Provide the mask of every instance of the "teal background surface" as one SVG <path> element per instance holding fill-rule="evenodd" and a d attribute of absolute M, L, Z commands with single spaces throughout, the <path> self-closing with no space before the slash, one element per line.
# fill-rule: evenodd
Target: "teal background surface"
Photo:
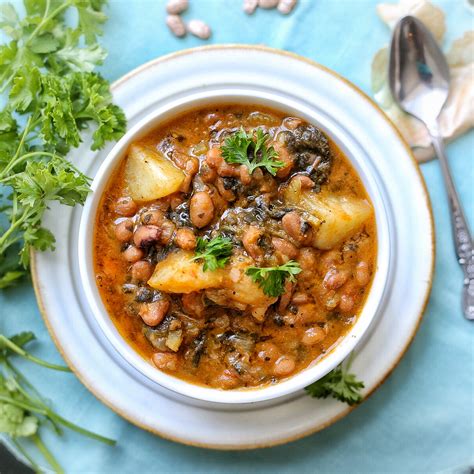
<path fill-rule="evenodd" d="M 19 361 L 18 365 L 51 401 L 62 415 L 86 427 L 118 440 L 118 446 L 111 448 L 69 432 L 59 439 L 47 430 L 43 430 L 44 438 L 67 472 L 76 473 L 255 473 L 372 473 L 469 472 L 469 467 L 474 467 L 474 325 L 464 320 L 460 308 L 462 273 L 456 262 L 451 239 L 448 208 L 438 163 L 432 162 L 421 166 L 432 200 L 436 229 L 437 248 L 436 269 L 432 294 L 422 325 L 411 347 L 393 374 L 373 396 L 347 417 L 322 432 L 283 446 L 244 452 L 223 452 L 183 446 L 152 435 L 128 423 L 99 402 L 73 375 L 53 372 Z M 291 16 L 285 17 L 274 11 L 259 10 L 250 18 L 241 11 L 241 0 L 190 0 L 191 6 L 185 17 L 204 19 L 214 29 L 211 41 L 202 41 L 190 36 L 184 39 L 173 38 L 164 25 L 164 0 L 111 0 L 108 9 L 109 19 L 102 42 L 110 54 L 101 72 L 112 81 L 143 63 L 166 53 L 204 44 L 233 43 L 263 44 L 295 52 L 319 62 L 346 77 L 370 95 L 370 65 L 374 53 L 389 40 L 389 31 L 376 15 L 374 0 L 303 0 Z M 60 363 L 60 358 L 40 316 L 31 285 L 26 283 L 17 288 L 0 292 L 0 332 L 8 335 L 24 330 L 34 330 L 39 340 L 30 346 L 36 355 Z M 474 225 L 474 135 L 472 131 L 447 147 L 455 179 L 470 221 Z M 464 1 L 445 0 L 437 2 L 447 14 L 446 45 L 473 26 L 474 17 Z"/>

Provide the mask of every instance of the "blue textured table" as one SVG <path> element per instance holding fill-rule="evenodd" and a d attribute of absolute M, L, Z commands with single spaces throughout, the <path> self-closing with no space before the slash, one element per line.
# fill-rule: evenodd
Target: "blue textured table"
<path fill-rule="evenodd" d="M 26 363 L 19 363 L 34 383 L 50 398 L 60 413 L 78 423 L 118 440 L 117 447 L 111 448 L 68 432 L 61 440 L 44 430 L 45 440 L 68 472 L 161 472 L 279 472 L 283 473 L 338 472 L 467 472 L 467 468 L 474 465 L 474 325 L 465 321 L 460 310 L 461 272 L 456 263 L 451 240 L 448 209 L 438 164 L 434 162 L 422 166 L 432 200 L 436 226 L 437 250 L 436 271 L 432 295 L 425 317 L 415 341 L 394 373 L 370 399 L 349 416 L 322 432 L 285 446 L 248 452 L 218 452 L 183 446 L 155 437 L 127 423 L 95 399 L 72 374 L 55 373 Z M 111 54 L 101 72 L 112 81 L 144 62 L 172 51 L 209 43 L 258 43 L 293 51 L 317 61 L 343 75 L 370 94 L 370 65 L 373 54 L 389 40 L 389 32 L 375 14 L 375 2 L 359 0 L 313 0 L 302 2 L 291 17 L 283 17 L 275 11 L 260 10 L 250 18 L 242 13 L 240 0 L 192 0 L 187 18 L 198 17 L 208 22 L 214 30 L 212 40 L 206 43 L 191 37 L 181 40 L 171 36 L 164 25 L 164 1 L 111 0 L 103 42 Z M 52 361 L 60 361 L 59 356 L 42 322 L 31 286 L 26 283 L 20 287 L 0 293 L 0 332 L 10 334 L 27 329 L 35 330 L 39 340 L 33 347 L 35 354 Z M 474 225 L 473 166 L 474 135 L 472 131 L 448 147 L 448 153 L 458 187 L 470 220 Z M 473 17 L 462 0 L 438 2 L 447 13 L 447 43 L 473 26 Z"/>

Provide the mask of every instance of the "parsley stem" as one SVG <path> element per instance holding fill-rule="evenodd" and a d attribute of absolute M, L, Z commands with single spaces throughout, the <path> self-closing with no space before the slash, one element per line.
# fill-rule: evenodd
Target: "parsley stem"
<path fill-rule="evenodd" d="M 0 238 L 0 254 L 4 253 L 4 249 L 11 245 L 16 241 L 20 239 L 18 238 L 14 239 L 9 242 L 8 245 L 5 245 L 9 236 L 26 220 L 28 219 L 29 215 L 29 210 L 26 208 L 20 218 L 10 225 L 10 227 L 3 234 Z"/>
<path fill-rule="evenodd" d="M 66 427 L 78 433 L 88 437 L 112 446 L 116 444 L 116 441 L 98 434 L 90 431 L 75 424 L 71 422 L 57 414 L 51 411 L 50 416 L 55 417 L 55 420 L 62 424 Z"/>
<path fill-rule="evenodd" d="M 0 343 L 2 343 L 7 347 L 17 354 L 35 363 L 44 367 L 59 371 L 70 372 L 70 370 L 68 367 L 51 363 L 43 360 L 34 356 L 20 347 L 18 346 L 3 335 L 0 334 Z"/>
<path fill-rule="evenodd" d="M 4 82 L 4 75 L 2 75 L 0 79 L 0 83 L 4 83 L 3 84 L 0 88 L 0 95 L 4 93 L 4 92 L 7 88 L 13 79 L 15 75 L 14 73 L 12 74 L 11 74 L 9 78 Z M 4 72 L 6 73 L 8 70 Z"/>
<path fill-rule="evenodd" d="M 27 46 L 43 27 L 47 22 L 56 16 L 64 10 L 70 7 L 71 3 L 69 0 L 64 2 L 64 3 L 55 9 L 51 14 L 47 15 L 49 11 L 50 5 L 50 0 L 46 0 L 46 6 L 45 10 L 44 15 L 41 21 L 25 42 L 25 46 Z"/>
<path fill-rule="evenodd" d="M 14 383 L 16 388 L 27 400 L 31 400 L 39 406 L 45 406 L 46 409 L 49 409 L 42 400 L 41 396 L 34 386 L 23 376 L 19 370 L 17 370 L 7 359 L 3 362 L 8 372 L 10 373 L 11 379 Z M 61 435 L 63 431 L 56 421 L 48 417 L 47 420 L 51 425 L 56 434 Z M 23 383 L 33 392 L 36 399 L 22 387 L 19 381 Z"/>
<path fill-rule="evenodd" d="M 38 449 L 42 454 L 46 460 L 57 474 L 64 474 L 63 470 L 54 456 L 51 452 L 46 446 L 43 442 L 41 438 L 38 434 L 34 434 L 31 438 Z"/>
<path fill-rule="evenodd" d="M 37 405 L 27 402 L 17 400 L 5 395 L 0 394 L 0 400 L 27 410 L 44 416 L 51 419 L 76 432 L 88 437 L 109 445 L 115 445 L 116 441 L 112 439 L 105 437 L 90 431 L 75 424 L 64 418 L 53 411 L 40 401 L 36 401 Z"/>

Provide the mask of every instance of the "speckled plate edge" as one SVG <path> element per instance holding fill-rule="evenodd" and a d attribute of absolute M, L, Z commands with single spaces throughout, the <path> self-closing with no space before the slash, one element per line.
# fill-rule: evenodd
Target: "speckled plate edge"
<path fill-rule="evenodd" d="M 131 78 L 158 64 L 168 61 L 180 56 L 199 53 L 201 51 L 234 49 L 255 50 L 292 58 L 324 71 L 344 83 L 366 101 L 369 106 L 377 111 L 381 120 L 387 123 L 403 145 L 407 154 L 410 158 L 413 166 L 418 174 L 425 200 L 424 204 L 428 210 L 431 230 L 431 258 L 428 284 L 425 290 L 425 294 L 411 334 L 406 339 L 405 344 L 397 357 L 393 359 L 391 367 L 378 377 L 377 383 L 373 384 L 365 393 L 365 400 L 380 387 L 396 367 L 407 350 L 416 334 L 428 302 L 434 269 L 435 243 L 434 225 L 431 205 L 423 177 L 409 147 L 393 124 L 370 98 L 351 83 L 336 73 L 321 65 L 308 59 L 292 53 L 262 46 L 246 45 L 217 45 L 190 49 L 166 55 L 151 61 L 135 69 L 116 81 L 111 87 L 115 93 L 120 86 Z M 59 351 L 81 382 L 102 402 L 130 422 L 148 431 L 174 441 L 195 446 L 217 449 L 251 449 L 272 446 L 296 440 L 321 430 L 331 425 L 351 412 L 356 407 L 345 407 L 336 415 L 325 422 L 306 430 L 287 436 L 283 433 L 281 438 L 267 442 L 246 444 L 241 442 L 237 444 L 219 444 L 202 442 L 193 442 L 152 428 L 138 419 L 131 417 L 99 393 L 90 381 L 75 366 L 71 361 L 57 336 L 50 322 L 47 309 L 43 301 L 42 288 L 38 274 L 37 254 L 33 252 L 32 259 L 32 271 L 33 283 L 39 307 L 47 328 Z"/>

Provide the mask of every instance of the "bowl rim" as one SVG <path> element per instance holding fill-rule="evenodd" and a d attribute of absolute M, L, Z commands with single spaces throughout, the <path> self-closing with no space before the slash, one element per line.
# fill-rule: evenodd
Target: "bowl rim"
<path fill-rule="evenodd" d="M 136 124 L 117 142 L 101 164 L 92 182 L 92 193 L 88 196 L 81 215 L 78 240 L 79 266 L 81 281 L 86 298 L 95 320 L 108 341 L 124 360 L 132 367 L 148 379 L 173 392 L 191 399 L 227 405 L 246 404 L 268 401 L 292 395 L 311 383 L 321 378 L 345 359 L 354 349 L 366 333 L 379 312 L 390 280 L 390 260 L 393 256 L 393 242 L 389 231 L 390 223 L 390 212 L 383 198 L 383 182 L 377 180 L 375 176 L 376 170 L 369 167 L 358 169 L 353 155 L 339 136 L 330 131 L 327 135 L 341 147 L 363 181 L 371 181 L 373 195 L 367 188 L 367 182 L 363 183 L 378 214 L 376 219 L 377 231 L 377 267 L 372 284 L 361 312 L 356 322 L 344 337 L 333 346 L 324 357 L 291 376 L 275 384 L 247 389 L 222 390 L 194 384 L 165 373 L 154 367 L 133 349 L 120 334 L 104 306 L 97 289 L 93 273 L 91 253 L 93 233 L 88 231 L 94 225 L 97 208 L 105 188 L 115 169 L 124 158 L 129 144 L 134 140 L 145 135 L 154 129 L 185 111 L 217 103 L 237 103 L 242 100 L 254 104 L 262 100 L 269 106 L 277 110 L 294 109 L 296 115 L 307 119 L 313 110 L 308 106 L 307 110 L 300 111 L 301 104 L 285 98 L 274 92 L 253 91 L 249 88 L 230 87 L 203 91 L 186 95 L 163 106 L 154 109 Z M 381 231 L 385 238 L 380 239 Z M 322 125 L 316 119 L 317 126 Z M 308 119 L 313 124 L 316 120 Z"/>

